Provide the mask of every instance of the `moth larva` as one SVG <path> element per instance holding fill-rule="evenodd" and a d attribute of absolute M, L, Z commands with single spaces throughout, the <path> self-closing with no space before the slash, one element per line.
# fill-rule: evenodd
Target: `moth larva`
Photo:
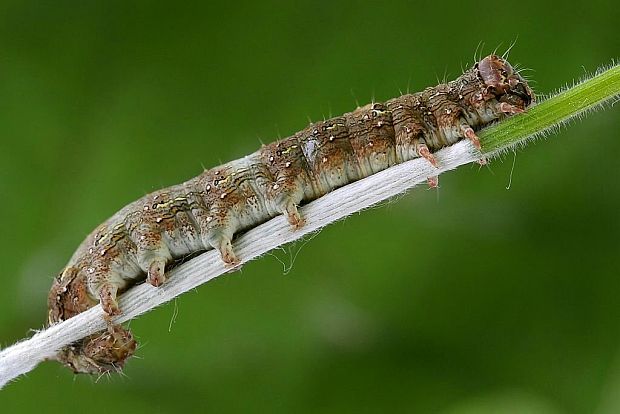
<path fill-rule="evenodd" d="M 282 213 L 294 229 L 305 224 L 297 209 L 300 204 L 319 198 L 331 190 L 408 160 L 422 156 L 435 166 L 434 152 L 465 138 L 480 148 L 476 130 L 502 117 L 524 111 L 535 99 L 526 82 L 503 58 L 493 55 L 483 59 L 455 80 L 414 94 L 407 94 L 382 103 L 372 103 L 341 116 L 312 124 L 290 137 L 264 146 L 255 153 L 204 172 L 187 182 L 151 193 L 123 208 L 93 231 L 79 247 L 65 268 L 55 279 L 48 298 L 50 324 L 65 320 L 99 303 L 108 317 L 121 313 L 116 300 L 117 295 L 143 279 L 155 287 L 165 283 L 165 268 L 176 259 L 198 251 L 217 249 L 225 263 L 233 267 L 239 263 L 230 243 L 235 233 L 255 226 Z M 109 330 L 86 338 L 62 350 L 56 358 L 77 372 L 99 373 L 122 367 L 127 358 L 133 354 L 136 344 L 130 332 L 109 322 Z"/>

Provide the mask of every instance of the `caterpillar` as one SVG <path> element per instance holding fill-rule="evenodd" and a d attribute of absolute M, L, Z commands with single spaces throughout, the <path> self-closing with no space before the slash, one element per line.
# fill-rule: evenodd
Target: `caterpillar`
<path fill-rule="evenodd" d="M 156 287 L 166 282 L 166 267 L 188 254 L 216 248 L 225 263 L 232 268 L 240 264 L 231 243 L 235 234 L 283 213 L 293 229 L 305 225 L 297 207 L 320 197 L 332 190 L 400 163 L 420 157 L 437 166 L 433 152 L 467 138 L 479 150 L 481 145 L 475 131 L 494 121 L 524 111 L 536 98 L 527 83 L 502 56 L 490 55 L 480 60 L 455 80 L 412 94 L 406 94 L 382 103 L 375 102 L 340 116 L 314 123 L 285 139 L 265 145 L 252 154 L 211 169 L 181 184 L 155 191 L 126 206 L 98 227 L 82 242 L 65 267 L 54 280 L 48 298 L 48 324 L 56 324 L 100 303 L 108 323 L 108 330 L 87 337 L 62 349 L 55 358 L 77 373 L 103 373 L 120 369 L 136 349 L 136 341 L 128 330 L 111 322 L 111 317 L 121 314 L 116 296 L 143 280 Z M 428 183 L 436 185 L 436 179 Z"/>

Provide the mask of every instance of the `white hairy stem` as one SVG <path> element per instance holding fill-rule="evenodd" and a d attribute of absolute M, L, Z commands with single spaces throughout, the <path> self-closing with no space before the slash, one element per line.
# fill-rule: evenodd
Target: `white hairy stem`
<path fill-rule="evenodd" d="M 480 153 L 467 140 L 435 153 L 440 168 L 435 168 L 426 159 L 417 159 L 400 164 L 338 189 L 302 207 L 300 211 L 306 222 L 305 226 L 294 231 L 283 215 L 279 216 L 246 232 L 235 240 L 234 249 L 242 264 L 261 256 L 273 249 L 302 237 L 332 223 L 404 192 L 434 176 L 457 167 L 480 159 Z M 37 333 L 28 339 L 17 343 L 0 351 L 0 388 L 13 379 L 32 370 L 42 361 L 53 358 L 60 349 L 78 340 L 106 328 L 103 309 L 98 305 L 86 311 Z M 172 270 L 166 283 L 157 288 L 145 283 L 134 287 L 120 297 L 119 303 L 123 313 L 113 321 L 119 323 L 132 319 L 200 285 L 235 269 L 226 268 L 217 251 L 210 250 Z"/>
<path fill-rule="evenodd" d="M 468 140 L 463 140 L 434 154 L 440 168 L 435 168 L 425 159 L 420 158 L 400 164 L 336 190 L 304 206 L 299 210 L 306 221 L 305 226 L 295 232 L 283 216 L 277 217 L 244 233 L 234 242 L 234 248 L 242 264 L 260 256 L 275 248 L 298 239 L 327 225 L 406 191 L 432 177 L 465 164 L 479 160 L 481 155 Z M 616 102 L 620 95 L 620 66 L 614 63 L 608 67 L 599 69 L 596 74 L 532 107 L 523 115 L 509 118 L 480 132 L 485 150 L 484 157 L 489 159 L 515 147 L 524 145 L 536 137 L 544 136 L 570 120 L 608 104 Z M 53 359 L 60 349 L 91 334 L 106 329 L 102 307 L 98 305 L 86 311 L 37 333 L 28 339 L 17 343 L 0 351 L 0 388 L 13 379 L 32 370 L 37 364 L 47 359 Z M 233 270 L 225 266 L 216 250 L 210 250 L 172 270 L 166 283 L 158 288 L 143 284 L 134 287 L 120 297 L 119 303 L 123 313 L 113 321 L 119 323 L 132 319 L 216 277 Z"/>

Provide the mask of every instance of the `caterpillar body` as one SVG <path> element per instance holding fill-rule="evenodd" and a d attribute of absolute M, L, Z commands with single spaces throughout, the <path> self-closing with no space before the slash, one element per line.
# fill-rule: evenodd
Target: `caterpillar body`
<path fill-rule="evenodd" d="M 475 131 L 503 117 L 524 111 L 535 99 L 526 81 L 501 57 L 490 54 L 454 80 L 414 94 L 406 94 L 383 103 L 372 103 L 338 117 L 315 123 L 288 138 L 264 146 L 253 154 L 206 171 L 187 182 L 151 193 L 125 207 L 99 226 L 86 238 L 54 281 L 48 299 L 49 325 L 65 320 L 99 303 L 109 318 L 120 313 L 116 296 L 144 279 L 156 288 L 166 281 L 165 268 L 176 259 L 198 251 L 217 249 L 225 263 L 233 267 L 239 263 L 231 244 L 235 233 L 255 226 L 282 213 L 294 229 L 305 224 L 297 206 L 322 196 L 331 190 L 408 160 L 421 156 L 436 166 L 433 152 L 467 138 L 479 149 L 480 145 Z M 56 358 L 76 372 L 99 373 L 121 368 L 134 351 L 136 344 L 130 332 L 121 326 L 109 323 L 109 330 L 81 340 L 61 350 Z"/>

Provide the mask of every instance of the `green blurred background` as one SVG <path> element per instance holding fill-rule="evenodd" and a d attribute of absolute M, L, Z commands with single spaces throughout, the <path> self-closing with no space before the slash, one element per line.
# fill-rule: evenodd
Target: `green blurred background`
<path fill-rule="evenodd" d="M 513 155 L 483 168 L 473 164 L 440 177 L 440 190 L 417 189 L 400 199 L 328 227 L 306 244 L 297 244 L 256 261 L 130 323 L 142 346 L 126 367 L 126 377 L 101 378 L 77 377 L 55 362 L 46 362 L 0 392 L 1 412 L 149 412 L 364 412 L 519 413 L 615 413 L 620 411 L 620 166 L 620 119 L 617 107 L 595 114 L 518 153 L 508 191 Z M 9 345 L 45 323 L 47 291 L 53 278 L 88 232 L 122 206 L 152 190 L 183 181 L 209 167 L 251 153 L 263 142 L 290 135 L 315 120 L 353 110 L 355 103 L 389 99 L 409 87 L 415 92 L 470 65 L 480 41 L 484 53 L 504 49 L 518 37 L 510 61 L 527 66 L 537 92 L 550 92 L 619 56 L 620 16 L 616 2 L 594 0 L 579 4 L 526 2 L 281 2 L 174 3 L 109 1 L 3 1 L 0 5 L 0 204 L 2 268 L 0 302 L 0 344 Z M 282 268 L 299 251 L 288 275 Z"/>

